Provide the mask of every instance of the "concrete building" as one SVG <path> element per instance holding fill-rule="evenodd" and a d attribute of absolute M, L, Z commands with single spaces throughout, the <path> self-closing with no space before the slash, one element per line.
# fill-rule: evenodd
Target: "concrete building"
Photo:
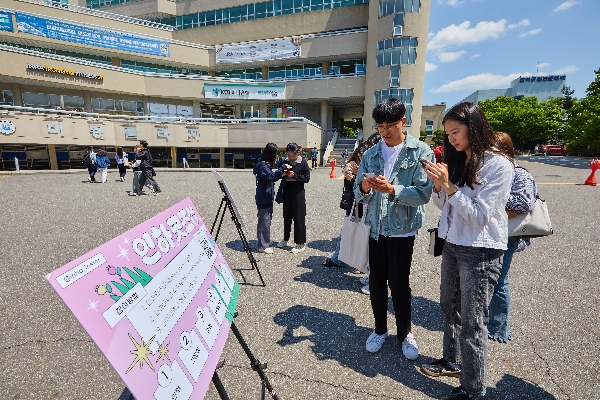
<path fill-rule="evenodd" d="M 476 104 L 484 100 L 493 99 L 500 96 L 504 96 L 516 98 L 521 98 L 535 96 L 541 102 L 556 97 L 562 97 L 561 89 L 565 86 L 566 75 L 551 75 L 549 76 L 523 77 L 516 78 L 512 81 L 510 87 L 506 89 L 492 89 L 478 90 L 465 98 L 460 102 L 471 102 Z"/>
<path fill-rule="evenodd" d="M 442 120 L 445 114 L 446 108 L 446 103 L 441 103 L 443 104 L 425 105 L 422 106 L 421 124 L 421 130 L 427 131 L 428 136 L 432 136 L 433 132 L 439 130 L 443 130 Z"/>
<path fill-rule="evenodd" d="M 267 1 L 227 0 L 218 3 L 202 0 L 50 0 L 5 0 L 0 7 L 0 107 L 2 126 L 0 137 L 0 168 L 13 169 L 15 157 L 28 167 L 66 168 L 76 166 L 85 146 L 92 145 L 114 152 L 119 145 L 128 150 L 141 139 L 147 140 L 164 166 L 181 166 L 184 158 L 193 166 L 245 166 L 252 163 L 267 141 L 283 146 L 293 141 L 306 148 L 318 147 L 324 154 L 333 146 L 334 132 L 340 130 L 345 119 L 362 118 L 366 136 L 375 130 L 370 114 L 375 103 L 392 96 L 400 99 L 407 105 L 407 132 L 419 137 L 430 0 L 271 0 Z"/>

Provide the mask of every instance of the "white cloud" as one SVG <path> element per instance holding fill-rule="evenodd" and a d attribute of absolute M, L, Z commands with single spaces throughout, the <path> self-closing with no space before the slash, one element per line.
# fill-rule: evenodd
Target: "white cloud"
<path fill-rule="evenodd" d="M 569 66 L 562 68 L 559 69 L 552 72 L 551 75 L 560 75 L 565 74 L 572 73 L 578 70 L 578 68 L 574 65 L 569 65 Z"/>
<path fill-rule="evenodd" d="M 446 63 L 455 61 L 463 55 L 468 53 L 464 50 L 460 50 L 462 51 L 454 52 L 442 52 L 436 53 L 436 56 L 440 62 L 446 62 Z"/>
<path fill-rule="evenodd" d="M 539 34 L 542 30 L 542 28 L 536 28 L 538 29 L 533 29 L 529 31 L 519 35 L 519 37 L 524 37 Z"/>
<path fill-rule="evenodd" d="M 468 76 L 462 79 L 449 82 L 431 91 L 434 93 L 446 93 L 456 91 L 460 91 L 472 89 L 487 89 L 501 86 L 505 86 L 513 80 L 522 76 L 531 76 L 531 74 L 527 72 L 528 73 L 515 73 L 507 75 L 500 75 L 488 73 L 484 73 L 476 75 Z"/>
<path fill-rule="evenodd" d="M 506 23 L 506 19 L 502 19 L 496 22 L 492 21 L 482 21 L 478 23 L 472 28 L 470 28 L 470 21 L 465 21 L 458 26 L 454 24 L 446 27 L 434 34 L 430 35 L 431 39 L 428 44 L 428 49 L 434 50 L 438 49 L 442 49 L 449 46 L 455 46 L 469 44 L 474 44 L 490 38 L 497 38 L 504 34 L 507 28 Z"/>
<path fill-rule="evenodd" d="M 473 55 L 469 58 L 472 59 L 473 59 L 481 57 L 481 54 L 477 54 L 479 53 Z"/>
<path fill-rule="evenodd" d="M 578 1 L 573 0 L 569 0 L 562 3 L 553 10 L 554 12 L 558 12 L 566 10 L 572 7 L 578 3 Z"/>
<path fill-rule="evenodd" d="M 426 74 L 428 72 L 430 72 L 436 70 L 438 66 L 437 65 L 432 63 L 426 62 L 425 69 Z"/>
<path fill-rule="evenodd" d="M 451 6 L 454 6 L 459 4 L 463 2 L 464 1 L 456 0 L 437 0 L 437 3 L 440 4 L 447 4 Z"/>
<path fill-rule="evenodd" d="M 530 26 L 530 21 L 529 19 L 525 19 L 516 24 L 510 24 L 506 27 L 509 29 L 514 29 L 518 27 Z"/>
<path fill-rule="evenodd" d="M 542 69 L 550 66 L 552 64 L 548 63 L 539 63 L 534 67 L 537 69 Z"/>

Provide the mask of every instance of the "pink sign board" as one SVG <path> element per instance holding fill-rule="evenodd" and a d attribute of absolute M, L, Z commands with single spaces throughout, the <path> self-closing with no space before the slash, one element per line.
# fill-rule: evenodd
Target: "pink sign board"
<path fill-rule="evenodd" d="M 204 398 L 225 343 L 237 303 L 240 288 L 224 258 L 191 200 L 187 198 L 174 206 L 51 273 L 45 277 L 88 333 L 137 399 L 179 400 Z"/>

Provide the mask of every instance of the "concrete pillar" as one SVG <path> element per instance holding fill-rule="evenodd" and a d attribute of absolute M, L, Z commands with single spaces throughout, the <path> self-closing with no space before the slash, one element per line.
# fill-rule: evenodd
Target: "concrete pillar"
<path fill-rule="evenodd" d="M 112 66 L 121 67 L 121 59 L 118 57 L 111 57 L 112 65 Z"/>
<path fill-rule="evenodd" d="M 268 66 L 262 66 L 262 79 L 264 80 L 268 80 L 268 76 L 269 68 Z"/>
<path fill-rule="evenodd" d="M 56 153 L 56 149 L 54 144 L 48 144 L 48 151 L 50 163 L 50 169 L 53 170 L 58 170 L 58 162 Z"/>
<path fill-rule="evenodd" d="M 202 114 L 199 100 L 193 100 L 193 117 L 196 118 L 201 118 Z"/>
<path fill-rule="evenodd" d="M 241 119 L 242 117 L 241 105 L 239 104 L 235 104 L 234 107 L 234 117 L 237 119 Z"/>
<path fill-rule="evenodd" d="M 322 64 L 322 75 L 328 75 L 329 73 L 330 65 L 331 65 L 330 61 L 323 61 Z"/>
<path fill-rule="evenodd" d="M 328 106 L 328 110 L 327 117 L 328 117 L 327 124 L 327 129 L 330 129 L 334 127 L 333 122 L 333 116 L 334 118 L 333 112 L 333 108 L 332 106 Z"/>
<path fill-rule="evenodd" d="M 320 112 L 321 128 L 325 130 L 327 129 L 328 113 L 328 108 L 329 108 L 327 100 L 322 100 L 320 104 Z"/>
<path fill-rule="evenodd" d="M 143 98 L 144 110 L 144 115 L 148 116 L 149 114 L 150 116 L 149 100 L 149 96 L 148 98 L 147 96 Z"/>
<path fill-rule="evenodd" d="M 19 84 L 13 84 L 12 87 L 13 98 L 14 106 L 23 106 L 21 87 Z"/>
<path fill-rule="evenodd" d="M 172 168 L 176 168 L 177 166 L 177 149 L 176 147 L 172 147 L 170 148 L 171 152 L 171 160 L 172 158 L 171 166 Z"/>
<path fill-rule="evenodd" d="M 83 92 L 84 104 L 84 112 L 92 113 L 92 107 L 91 96 L 90 92 L 86 91 Z"/>
<path fill-rule="evenodd" d="M 215 71 L 208 71 L 208 75 L 212 77 L 216 76 L 215 75 Z"/>
<path fill-rule="evenodd" d="M 225 168 L 225 148 L 220 148 L 220 168 Z"/>

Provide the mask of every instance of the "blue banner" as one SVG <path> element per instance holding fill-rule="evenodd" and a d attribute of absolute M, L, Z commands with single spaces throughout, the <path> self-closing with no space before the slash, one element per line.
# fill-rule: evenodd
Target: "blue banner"
<path fill-rule="evenodd" d="M 13 26 L 12 17 L 12 13 L 6 12 L 0 12 L 0 30 L 5 31 L 11 31 L 11 33 L 14 29 Z"/>
<path fill-rule="evenodd" d="M 18 31 L 35 35 L 66 41 L 106 48 L 169 57 L 170 55 L 169 43 L 165 41 L 131 35 L 100 29 L 54 20 L 43 18 L 28 14 L 20 13 L 16 13 Z"/>

